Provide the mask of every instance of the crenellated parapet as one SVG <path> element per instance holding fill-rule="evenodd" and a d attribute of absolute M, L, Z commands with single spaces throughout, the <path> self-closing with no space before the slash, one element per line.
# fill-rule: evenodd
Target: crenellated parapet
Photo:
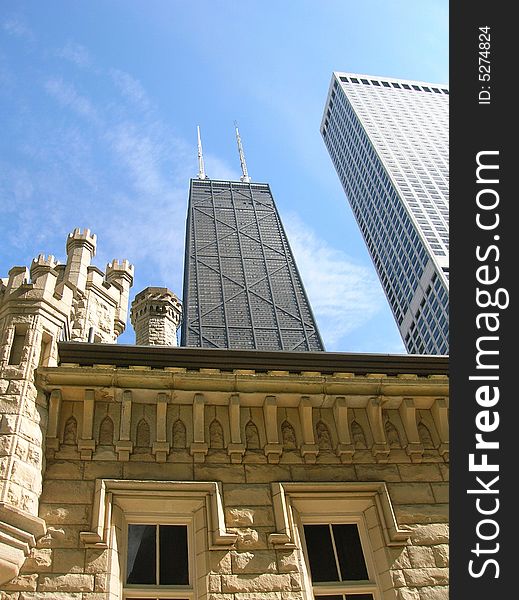
<path fill-rule="evenodd" d="M 68 237 L 66 242 L 67 260 L 66 264 L 59 264 L 54 256 L 41 254 L 33 260 L 29 269 L 22 266 L 13 267 L 9 272 L 8 277 L 1 280 L 0 291 L 0 319 L 4 319 L 1 326 L 5 329 L 10 315 L 16 320 L 16 314 L 45 311 L 57 327 L 64 330 L 63 337 L 86 342 L 93 328 L 95 341 L 112 342 L 124 331 L 128 311 L 129 293 L 134 278 L 134 267 L 126 260 L 115 260 L 108 264 L 105 273 L 90 263 L 96 252 L 97 237 L 87 229 L 83 230 L 76 228 Z"/>
<path fill-rule="evenodd" d="M 61 339 L 87 340 L 90 331 L 96 341 L 113 342 L 124 329 L 127 314 L 129 289 L 133 281 L 133 267 L 126 261 L 112 263 L 106 274 L 90 264 L 96 249 L 96 236 L 88 230 L 75 229 L 66 239 L 67 263 L 59 264 L 53 255 L 40 254 L 32 262 L 29 268 L 15 265 L 0 282 L 0 583 L 14 577 L 37 538 L 45 532 L 45 522 L 37 516 L 42 486 L 42 473 L 44 466 L 44 441 L 47 429 L 48 407 L 46 394 L 35 386 L 34 373 L 39 366 L 52 366 L 57 364 L 57 342 Z"/>

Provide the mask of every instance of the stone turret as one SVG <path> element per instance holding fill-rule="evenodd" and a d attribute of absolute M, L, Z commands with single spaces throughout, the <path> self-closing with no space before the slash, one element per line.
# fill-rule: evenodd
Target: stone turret
<path fill-rule="evenodd" d="M 65 273 L 65 280 L 82 292 L 85 290 L 87 279 L 87 271 L 93 257 L 95 256 L 97 239 L 95 234 L 90 234 L 90 230 L 86 229 L 82 232 L 78 227 L 73 232 L 69 234 L 66 245 L 67 259 L 67 263 Z"/>
<path fill-rule="evenodd" d="M 133 282 L 134 267 L 127 260 L 119 261 L 114 259 L 111 263 L 107 264 L 106 271 L 106 281 L 115 286 L 120 290 L 120 297 L 118 309 L 116 312 L 114 327 L 119 336 L 124 331 L 125 327 L 128 310 L 130 288 Z"/>
<path fill-rule="evenodd" d="M 8 278 L 0 280 L 0 584 L 17 576 L 21 565 L 38 538 L 46 532 L 46 524 L 38 515 L 44 465 L 44 446 L 48 419 L 47 396 L 34 386 L 34 372 L 40 366 L 55 366 L 57 362 L 57 340 L 64 339 L 87 341 L 89 331 L 93 331 L 95 341 L 113 342 L 124 329 L 127 315 L 129 290 L 133 282 L 133 266 L 126 261 L 114 261 L 108 266 L 106 274 L 90 264 L 96 249 L 96 237 L 87 230 L 75 229 L 68 237 L 66 245 L 67 261 L 65 265 L 59 265 L 54 257 L 41 254 L 33 260 L 30 268 L 16 266 L 9 271 Z"/>
<path fill-rule="evenodd" d="M 136 295 L 131 308 L 131 321 L 135 331 L 137 345 L 160 345 L 177 346 L 177 341 L 176 333 L 180 324 L 182 311 L 181 304 L 176 295 L 167 288 L 159 287 L 148 287 Z"/>

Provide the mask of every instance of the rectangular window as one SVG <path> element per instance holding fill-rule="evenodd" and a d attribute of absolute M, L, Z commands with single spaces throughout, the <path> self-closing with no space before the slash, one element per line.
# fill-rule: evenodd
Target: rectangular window
<path fill-rule="evenodd" d="M 129 524 L 127 543 L 126 598 L 139 598 L 143 590 L 156 589 L 157 585 L 164 588 L 160 591 L 156 590 L 157 598 L 187 598 L 179 589 L 175 594 L 175 586 L 189 586 L 188 529 L 185 525 L 143 524 Z"/>
<path fill-rule="evenodd" d="M 15 326 L 15 330 L 10 351 L 8 363 L 10 365 L 19 365 L 22 359 L 23 348 L 25 344 L 26 330 L 18 326 Z"/>
<path fill-rule="evenodd" d="M 315 600 L 373 600 L 373 593 L 359 593 L 359 585 L 371 583 L 369 577 L 357 525 L 340 523 L 326 524 L 305 524 L 303 528 L 306 547 Z"/>

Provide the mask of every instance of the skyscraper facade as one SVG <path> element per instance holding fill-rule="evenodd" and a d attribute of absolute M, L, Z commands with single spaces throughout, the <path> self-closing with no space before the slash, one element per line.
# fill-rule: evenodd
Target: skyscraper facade
<path fill-rule="evenodd" d="M 420 82 L 339 72 L 333 72 L 321 125 L 321 133 L 370 253 L 408 352 L 422 354 L 448 354 L 448 291 L 449 287 L 448 228 L 448 115 L 449 91 L 445 86 Z"/>
<path fill-rule="evenodd" d="M 181 346 L 215 348 L 306 351 L 325 350 L 269 186 L 263 183 L 251 183 L 246 172 L 241 182 L 211 180 L 205 177 L 191 180 L 187 221 L 184 272 L 183 319 L 181 339 Z"/>

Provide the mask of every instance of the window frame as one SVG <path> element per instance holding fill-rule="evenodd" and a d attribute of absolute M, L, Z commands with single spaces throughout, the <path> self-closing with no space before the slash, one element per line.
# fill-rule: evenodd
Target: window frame
<path fill-rule="evenodd" d="M 382 600 L 379 593 L 380 584 L 377 580 L 377 573 L 366 524 L 363 515 L 347 515 L 342 512 L 330 513 L 301 513 L 297 510 L 296 520 L 299 540 L 304 559 L 306 574 L 314 596 L 323 596 L 340 594 L 344 595 L 351 594 L 371 593 L 374 600 Z M 369 580 L 345 580 L 334 582 L 312 582 L 311 568 L 304 532 L 304 525 L 334 525 L 338 524 L 353 524 L 357 526 L 362 552 Z"/>
<path fill-rule="evenodd" d="M 112 568 L 107 592 L 120 599 L 142 598 L 176 600 L 194 600 L 205 593 L 208 570 L 207 553 L 216 550 L 232 550 L 239 535 L 226 530 L 222 498 L 222 483 L 214 481 L 172 481 L 96 479 L 91 526 L 89 531 L 80 532 L 80 539 L 86 548 L 109 549 Z M 126 584 L 128 524 L 143 524 L 186 525 L 188 529 L 188 556 L 189 586 Z"/>
<path fill-rule="evenodd" d="M 394 598 L 394 585 L 392 579 L 388 551 L 389 547 L 404 547 L 409 543 L 409 529 L 401 529 L 396 519 L 390 496 L 385 482 L 277 482 L 271 484 L 276 531 L 269 536 L 269 541 L 277 550 L 296 550 L 302 566 L 303 587 L 310 599 L 314 597 L 308 560 L 304 553 L 304 540 L 301 535 L 303 522 L 326 523 L 360 523 L 359 534 L 371 583 L 377 586 L 375 593 L 365 587 L 361 590 L 373 594 L 375 600 L 388 600 Z M 330 594 L 338 589 L 336 588 L 325 590 Z M 318 590 L 325 592 L 324 586 Z"/>
<path fill-rule="evenodd" d="M 194 517 L 172 515 L 162 516 L 157 520 L 156 516 L 151 514 L 138 514 L 130 513 L 124 515 L 124 523 L 123 536 L 121 570 L 122 596 L 123 600 L 134 598 L 146 598 L 174 600 L 194 600 L 195 596 L 194 582 L 195 578 L 195 567 L 194 563 L 195 553 L 194 528 Z M 181 525 L 187 527 L 187 543 L 188 585 L 135 584 L 126 583 L 127 579 L 128 555 L 128 525 L 153 525 L 157 527 L 161 525 Z M 158 548 L 156 557 L 160 556 Z"/>

